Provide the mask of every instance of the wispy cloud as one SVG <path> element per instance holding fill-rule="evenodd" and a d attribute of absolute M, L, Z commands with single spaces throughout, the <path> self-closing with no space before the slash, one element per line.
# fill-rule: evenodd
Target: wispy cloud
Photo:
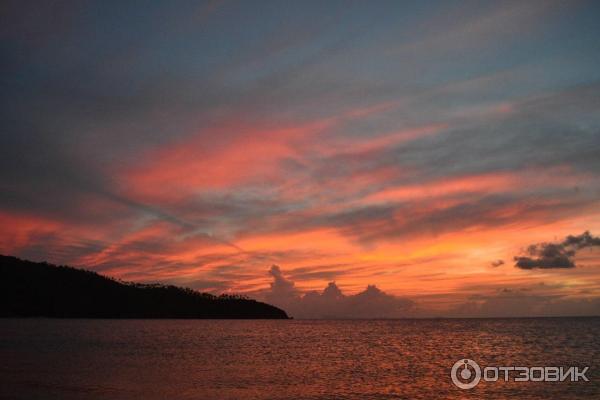
<path fill-rule="evenodd" d="M 117 10 L 100 3 L 55 3 L 29 7 L 14 2 L 1 9 L 0 46 L 3 54 L 0 151 L 0 252 L 29 258 L 89 267 L 120 278 L 170 282 L 204 290 L 252 293 L 269 288 L 271 278 L 264 274 L 265 265 L 282 264 L 301 297 L 334 281 L 345 297 L 344 304 L 370 284 L 377 284 L 382 293 L 370 288 L 368 294 L 386 303 L 388 296 L 422 296 L 439 302 L 456 302 L 466 284 L 475 292 L 491 286 L 541 282 L 549 274 L 575 288 L 598 292 L 600 256 L 581 234 L 568 244 L 548 236 L 600 230 L 599 194 L 600 110 L 597 5 L 592 3 L 427 4 L 402 2 L 385 4 L 288 3 L 258 4 L 212 1 L 199 4 L 149 4 L 143 8 L 125 5 Z M 510 260 L 530 243 L 551 243 L 519 256 L 518 268 L 509 268 L 498 260 Z"/>

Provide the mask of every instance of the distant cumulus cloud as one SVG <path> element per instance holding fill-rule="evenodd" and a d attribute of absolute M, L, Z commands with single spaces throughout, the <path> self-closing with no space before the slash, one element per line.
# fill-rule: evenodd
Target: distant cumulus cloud
<path fill-rule="evenodd" d="M 268 295 L 270 298 L 277 299 L 284 299 L 293 298 L 298 295 L 298 291 L 295 287 L 294 282 L 285 278 L 279 266 L 273 265 L 269 271 L 269 275 L 272 275 L 273 281 L 270 285 L 270 291 Z"/>
<path fill-rule="evenodd" d="M 354 295 L 345 295 L 335 282 L 330 282 L 322 292 L 314 291 L 302 292 L 296 288 L 295 283 L 284 276 L 279 266 L 273 265 L 269 271 L 273 279 L 269 290 L 262 296 L 266 301 L 284 309 L 293 317 L 302 318 L 397 318 L 413 316 L 416 311 L 416 304 L 411 300 L 385 293 L 374 285 L 368 285 L 365 290 Z"/>
<path fill-rule="evenodd" d="M 268 272 L 272 279 L 270 288 L 260 293 L 254 293 L 256 298 L 275 305 L 283 309 L 291 316 L 302 319 L 323 319 L 336 318 L 345 319 L 400 318 L 416 318 L 440 316 L 447 317 L 503 317 L 600 315 L 600 297 L 582 293 L 576 296 L 556 292 L 557 287 L 542 284 L 517 287 L 498 287 L 491 291 L 482 288 L 459 303 L 444 309 L 438 309 L 405 297 L 388 294 L 373 285 L 368 285 L 365 290 L 353 295 L 345 295 L 335 282 L 329 282 L 322 291 L 303 291 L 275 264 Z"/>
<path fill-rule="evenodd" d="M 587 247 L 600 246 L 600 237 L 594 237 L 587 231 L 578 236 L 569 235 L 561 243 L 541 243 L 530 245 L 526 250 L 527 255 L 514 257 L 515 266 L 522 269 L 533 269 L 537 268 L 544 269 L 567 268 L 574 268 L 576 265 L 573 259 L 577 251 Z"/>

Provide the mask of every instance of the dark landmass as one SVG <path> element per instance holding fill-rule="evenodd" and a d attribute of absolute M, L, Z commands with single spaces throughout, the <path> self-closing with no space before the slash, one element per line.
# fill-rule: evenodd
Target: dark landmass
<path fill-rule="evenodd" d="M 13 257 L 0 255 L 0 317 L 46 317 L 69 318 L 192 318 L 205 319 L 210 318 L 221 319 L 284 319 L 288 318 L 284 311 L 273 306 L 239 296 L 224 295 L 220 296 L 197 292 L 191 289 L 155 284 L 142 284 L 122 282 L 93 272 L 65 266 L 55 266 L 44 262 L 38 263 L 23 260 Z"/>

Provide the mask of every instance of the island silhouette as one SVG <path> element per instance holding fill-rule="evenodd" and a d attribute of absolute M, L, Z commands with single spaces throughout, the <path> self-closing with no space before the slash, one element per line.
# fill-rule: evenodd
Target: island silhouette
<path fill-rule="evenodd" d="M 236 295 L 223 295 L 217 296 L 171 285 L 134 283 L 119 281 L 95 272 L 66 266 L 58 266 L 43 262 L 32 262 L 9 256 L 0 255 L 0 317 L 45 317 L 68 318 L 174 318 L 197 319 L 288 319 L 286 312 L 271 305 Z"/>

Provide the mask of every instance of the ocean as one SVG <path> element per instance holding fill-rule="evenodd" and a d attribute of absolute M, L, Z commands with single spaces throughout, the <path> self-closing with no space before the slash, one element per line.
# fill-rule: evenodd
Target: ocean
<path fill-rule="evenodd" d="M 0 319 L 0 399 L 277 399 L 510 399 L 600 399 L 600 318 L 532 318 L 524 319 L 354 320 L 118 320 Z M 473 360 L 483 369 L 487 366 L 567 367 L 589 368 L 584 374 L 589 381 L 537 381 L 517 382 L 512 379 L 492 381 L 494 369 L 472 389 L 459 389 L 451 379 L 452 366 L 466 359 Z"/>

